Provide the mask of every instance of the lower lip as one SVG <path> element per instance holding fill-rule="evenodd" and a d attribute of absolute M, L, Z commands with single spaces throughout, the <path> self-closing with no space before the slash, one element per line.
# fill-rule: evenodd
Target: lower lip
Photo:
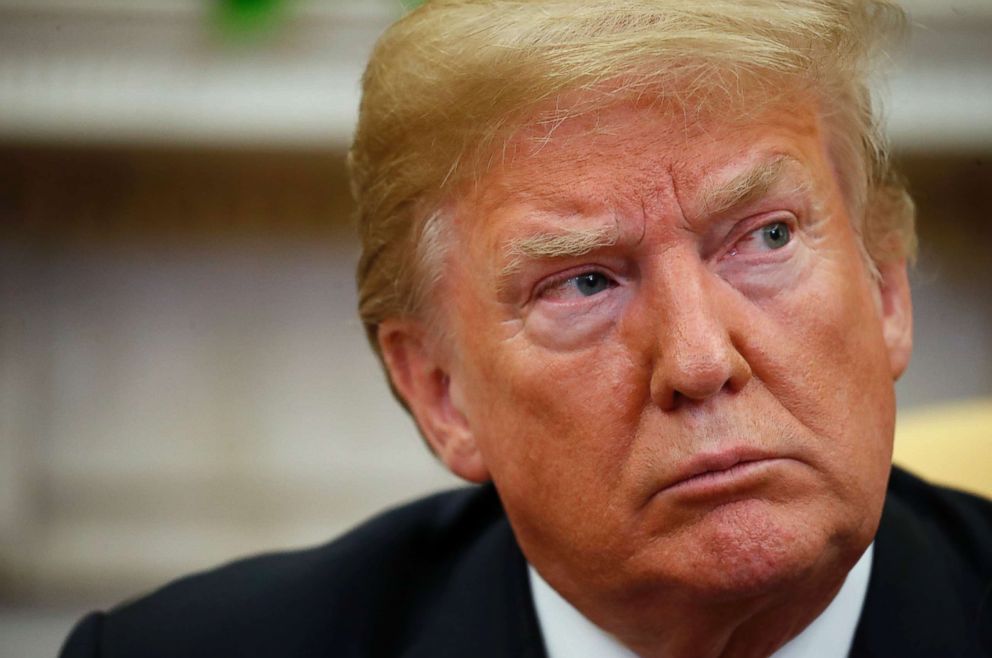
<path fill-rule="evenodd" d="M 663 493 L 685 497 L 706 498 L 744 492 L 748 489 L 761 484 L 766 480 L 770 471 L 786 461 L 783 457 L 741 462 L 727 469 L 702 473 L 678 482 L 666 488 Z"/>

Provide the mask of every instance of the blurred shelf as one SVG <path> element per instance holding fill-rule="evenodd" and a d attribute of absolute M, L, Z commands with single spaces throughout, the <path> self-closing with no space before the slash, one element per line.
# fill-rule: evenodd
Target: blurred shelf
<path fill-rule="evenodd" d="M 286 16 L 263 37 L 242 42 L 222 38 L 205 3 L 188 0 L 75 0 L 0 0 L 0 140 L 69 142 L 202 144 L 340 148 L 350 141 L 359 101 L 359 81 L 366 57 L 377 36 L 401 10 L 398 0 L 287 3 Z M 893 139 L 901 149 L 987 150 L 992 146 L 992 5 L 988 0 L 907 1 L 915 26 L 907 51 L 898 55 L 886 102 Z"/>
<path fill-rule="evenodd" d="M 223 33 L 206 3 L 172 2 L 23 2 L 0 1 L 0 140 L 84 143 L 145 143 L 316 147 L 337 148 L 349 142 L 357 110 L 359 77 L 374 39 L 398 12 L 385 2 L 290 3 L 285 17 L 265 33 L 239 40 Z"/>

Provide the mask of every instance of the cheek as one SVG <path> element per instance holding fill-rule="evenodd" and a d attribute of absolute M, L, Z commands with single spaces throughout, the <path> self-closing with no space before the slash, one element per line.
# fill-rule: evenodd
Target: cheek
<path fill-rule="evenodd" d="M 854 487 L 860 491 L 885 474 L 890 459 L 894 412 L 894 396 L 880 322 L 869 284 L 838 271 L 834 276 L 821 277 L 821 285 L 808 287 L 789 299 L 783 300 L 775 312 L 779 318 L 777 335 L 766 341 L 775 347 L 776 356 L 763 361 L 757 373 L 783 406 L 817 437 L 820 444 L 812 447 L 822 469 L 831 474 L 838 486 Z"/>
<path fill-rule="evenodd" d="M 629 356 L 620 347 L 601 347 L 566 356 L 537 348 L 507 345 L 503 357 L 486 360 L 476 375 L 486 382 L 489 404 L 484 413 L 473 419 L 478 445 L 522 546 L 527 551 L 565 556 L 620 555 L 633 547 L 612 545 L 623 537 L 626 488 L 623 475 L 632 467 L 639 415 L 643 405 L 641 390 L 633 383 L 644 378 L 631 370 Z M 588 570 L 592 565 L 586 562 L 580 568 Z"/>
<path fill-rule="evenodd" d="M 621 348 L 601 343 L 596 347 L 577 352 L 559 353 L 536 347 L 522 336 L 488 351 L 488 357 L 479 361 L 474 378 L 485 392 L 481 397 L 487 402 L 474 419 L 477 438 L 495 480 L 510 478 L 519 479 L 524 490 L 545 492 L 548 487 L 588 487 L 590 479 L 602 485 L 618 479 L 624 457 L 633 439 L 640 393 L 636 384 L 640 379 L 632 371 L 631 359 Z"/>

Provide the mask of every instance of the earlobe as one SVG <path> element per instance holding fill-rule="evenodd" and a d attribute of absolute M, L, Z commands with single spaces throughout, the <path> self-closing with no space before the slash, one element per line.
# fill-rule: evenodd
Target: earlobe
<path fill-rule="evenodd" d="M 879 265 L 879 287 L 883 328 L 883 337 L 888 350 L 891 374 L 894 380 L 899 378 L 908 366 L 912 350 L 912 305 L 905 259 Z"/>
<path fill-rule="evenodd" d="M 489 474 L 468 421 L 462 410 L 458 396 L 453 394 L 456 388 L 451 378 L 450 369 L 438 353 L 438 349 L 429 339 L 426 328 L 416 320 L 392 319 L 381 323 L 378 332 L 378 341 L 394 387 L 406 402 L 421 432 L 435 453 L 455 475 L 472 482 L 483 482 L 489 480 Z"/>

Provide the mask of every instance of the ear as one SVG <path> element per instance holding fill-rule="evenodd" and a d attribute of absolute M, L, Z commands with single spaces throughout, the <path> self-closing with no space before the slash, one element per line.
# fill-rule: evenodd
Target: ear
<path fill-rule="evenodd" d="M 879 286 L 883 335 L 889 355 L 891 373 L 894 380 L 900 377 L 908 365 L 912 350 L 912 304 L 905 260 L 901 259 L 896 261 L 879 265 Z"/>
<path fill-rule="evenodd" d="M 377 337 L 383 357 L 394 387 L 407 404 L 423 435 L 435 453 L 453 473 L 471 482 L 483 482 L 489 480 L 489 474 L 470 426 L 461 408 L 460 400 L 454 395 L 450 370 L 435 341 L 431 340 L 428 331 L 420 321 L 406 319 L 388 319 L 379 326 Z"/>

